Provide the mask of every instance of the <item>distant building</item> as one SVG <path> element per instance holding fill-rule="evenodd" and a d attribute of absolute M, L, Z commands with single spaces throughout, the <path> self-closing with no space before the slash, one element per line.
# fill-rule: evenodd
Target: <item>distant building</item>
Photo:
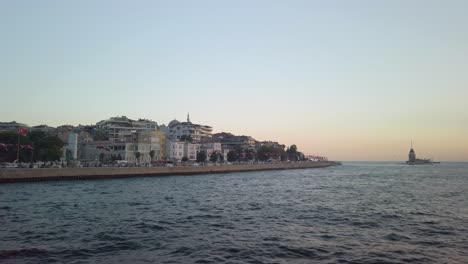
<path fill-rule="evenodd" d="M 187 122 L 180 122 L 174 119 L 168 124 L 169 130 L 169 135 L 172 140 L 184 140 L 190 138 L 193 143 L 198 143 L 207 141 L 211 140 L 212 132 L 212 127 L 205 125 L 195 124 L 190 121 L 189 115 L 187 115 Z"/>
<path fill-rule="evenodd" d="M 222 146 L 220 142 L 206 142 L 201 144 L 201 150 L 205 151 L 205 152 L 208 156 L 208 157 L 213 153 L 222 153 Z"/>
<path fill-rule="evenodd" d="M 176 161 L 181 161 L 184 156 L 184 146 L 185 142 L 175 141 L 171 141 L 173 140 L 169 141 L 168 141 L 166 145 L 167 151 L 167 157 L 169 160 Z"/>
<path fill-rule="evenodd" d="M 56 136 L 57 134 L 57 128 L 52 127 L 44 124 L 40 125 L 31 127 L 31 131 L 37 131 L 42 132 L 47 135 L 51 135 Z M 65 140 L 64 142 L 66 142 Z"/>
<path fill-rule="evenodd" d="M 225 148 L 234 149 L 239 148 L 248 149 L 255 148 L 256 142 L 252 137 L 248 136 L 233 136 L 229 137 L 221 138 L 220 141 L 224 149 Z"/>
<path fill-rule="evenodd" d="M 153 131 L 147 130 L 141 130 L 137 133 L 135 133 L 135 142 L 116 141 L 112 140 L 96 141 L 85 142 L 83 145 L 81 158 L 85 161 L 100 161 L 107 163 L 119 160 L 124 160 L 130 163 L 148 164 L 152 161 L 162 160 L 166 158 L 166 135 L 161 131 L 157 130 Z M 154 155 L 152 159 L 150 153 L 154 150 Z M 137 153 L 139 153 L 139 158 L 137 158 Z"/>
<path fill-rule="evenodd" d="M 197 154 L 201 149 L 201 145 L 202 144 L 179 141 L 168 141 L 167 144 L 167 156 L 169 160 L 176 161 L 180 161 L 184 158 L 182 157 L 186 157 L 191 161 L 195 161 L 197 156 Z"/>
<path fill-rule="evenodd" d="M 138 151 L 141 154 L 140 161 L 145 163 L 153 161 L 161 160 L 166 158 L 166 138 L 165 134 L 161 131 L 157 130 L 158 131 L 144 131 L 138 134 L 138 138 L 137 142 L 138 146 Z M 150 152 L 154 150 L 154 155 L 152 159 L 150 153 Z"/>
<path fill-rule="evenodd" d="M 61 125 L 63 126 L 58 126 L 56 129 L 56 133 L 58 138 L 60 139 L 65 143 L 68 141 L 70 133 L 75 129 L 75 127 L 70 125 Z"/>
<path fill-rule="evenodd" d="M 15 121 L 11 121 L 13 122 L 0 122 L 0 132 L 13 132 L 17 133 L 19 130 L 19 128 L 23 128 L 29 130 L 30 130 L 30 127 L 22 123 L 18 123 Z"/>
<path fill-rule="evenodd" d="M 78 135 L 79 137 L 78 133 L 70 133 L 68 139 L 66 147 L 67 150 L 70 151 L 71 157 L 69 158 L 76 159 L 74 160 L 78 159 Z M 66 155 L 65 156 L 66 158 Z"/>
<path fill-rule="evenodd" d="M 105 141 L 92 141 L 92 142 L 83 143 L 80 159 L 85 162 L 94 161 L 107 162 L 111 162 L 114 160 L 125 160 L 131 163 L 136 163 L 136 159 L 135 154 L 138 150 L 138 145 L 134 143 L 119 142 Z"/>
<path fill-rule="evenodd" d="M 197 157 L 197 153 L 200 152 L 201 148 L 201 146 L 200 144 L 185 142 L 184 147 L 184 153 L 188 160 L 192 161 L 196 161 Z"/>
<path fill-rule="evenodd" d="M 137 137 L 139 133 L 146 131 L 153 131 L 158 130 L 158 126 L 156 122 L 151 120 L 143 119 L 134 120 L 130 119 L 125 116 L 121 116 L 119 117 L 112 117 L 108 119 L 96 123 L 96 134 L 95 136 L 102 140 L 104 137 L 111 141 L 120 142 L 137 142 Z"/>

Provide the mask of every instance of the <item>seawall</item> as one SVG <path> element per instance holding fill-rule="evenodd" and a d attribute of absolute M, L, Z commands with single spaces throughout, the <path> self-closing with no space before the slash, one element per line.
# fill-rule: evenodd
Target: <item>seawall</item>
<path fill-rule="evenodd" d="M 257 171 L 276 170 L 297 169 L 320 168 L 332 166 L 335 162 L 303 162 L 299 163 L 258 164 L 250 165 L 236 165 L 204 166 L 197 167 L 187 166 L 165 167 L 103 167 L 81 168 L 64 168 L 8 169 L 0 169 L 0 183 L 25 182 L 53 180 L 72 180 L 95 179 L 104 179 L 130 177 L 147 177 L 177 175 L 191 175 L 204 174 L 225 173 L 240 172 Z"/>

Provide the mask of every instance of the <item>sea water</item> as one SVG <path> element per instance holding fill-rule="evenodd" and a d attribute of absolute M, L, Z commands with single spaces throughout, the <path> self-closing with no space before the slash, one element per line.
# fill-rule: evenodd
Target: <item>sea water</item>
<path fill-rule="evenodd" d="M 55 181 L 34 183 L 0 184 L 0 263 L 267 263 L 468 263 L 468 163 L 455 163 L 415 166 L 393 163 L 344 163 L 343 165 L 329 168 L 187 176 L 176 176 L 99 180 Z"/>

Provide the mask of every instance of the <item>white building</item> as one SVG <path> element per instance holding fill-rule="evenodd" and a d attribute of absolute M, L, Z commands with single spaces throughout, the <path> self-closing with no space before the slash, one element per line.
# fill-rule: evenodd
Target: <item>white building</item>
<path fill-rule="evenodd" d="M 133 143 L 118 142 L 106 141 L 93 141 L 91 142 L 87 142 L 82 145 L 82 147 L 80 159 L 83 161 L 95 161 L 110 162 L 114 159 L 115 160 L 126 160 L 131 163 L 136 163 L 135 151 L 137 153 L 137 144 Z"/>
<path fill-rule="evenodd" d="M 166 145 L 167 145 L 167 158 L 170 160 L 176 161 L 180 161 L 184 158 L 182 157 L 186 157 L 191 161 L 195 161 L 197 157 L 197 153 L 201 150 L 201 145 L 196 143 L 185 142 L 179 141 L 168 141 Z"/>
<path fill-rule="evenodd" d="M 218 153 L 222 153 L 222 144 L 219 142 L 206 142 L 201 144 L 201 150 L 205 151 L 208 157 L 214 152 Z"/>
<path fill-rule="evenodd" d="M 96 129 L 105 133 L 108 137 L 110 141 L 123 142 L 137 142 L 137 135 L 142 132 L 149 131 L 153 131 L 158 130 L 158 126 L 156 122 L 151 120 L 143 119 L 134 120 L 130 119 L 125 116 L 119 117 L 112 117 L 106 120 L 103 120 L 97 123 L 96 124 Z"/>
<path fill-rule="evenodd" d="M 192 123 L 188 114 L 187 116 L 187 122 L 180 122 L 177 120 L 173 120 L 168 124 L 169 130 L 169 137 L 173 140 L 184 140 L 184 138 L 190 137 L 193 143 L 198 143 L 211 140 L 212 127 L 204 125 L 196 124 Z"/>
<path fill-rule="evenodd" d="M 166 155 L 169 160 L 177 161 L 181 161 L 184 156 L 184 142 L 176 141 L 168 141 L 167 145 L 166 143 L 167 148 L 167 152 Z"/>
<path fill-rule="evenodd" d="M 201 145 L 199 144 L 195 144 L 187 142 L 184 145 L 184 153 L 187 158 L 191 161 L 195 161 L 197 158 L 197 154 L 200 150 L 201 149 Z"/>
<path fill-rule="evenodd" d="M 66 149 L 68 149 L 71 153 L 71 158 L 73 159 L 77 159 L 78 157 L 78 134 L 76 133 L 70 133 L 68 137 L 67 145 Z"/>

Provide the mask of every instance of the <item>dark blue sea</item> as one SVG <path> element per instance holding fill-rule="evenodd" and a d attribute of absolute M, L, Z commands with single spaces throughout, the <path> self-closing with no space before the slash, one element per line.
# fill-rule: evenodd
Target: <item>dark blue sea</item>
<path fill-rule="evenodd" d="M 252 263 L 468 263 L 468 163 L 444 163 L 436 165 L 410 166 L 393 163 L 346 163 L 341 166 L 317 169 L 183 176 L 132 178 L 123 179 L 4 184 L 0 185 L 0 263 Z"/>

